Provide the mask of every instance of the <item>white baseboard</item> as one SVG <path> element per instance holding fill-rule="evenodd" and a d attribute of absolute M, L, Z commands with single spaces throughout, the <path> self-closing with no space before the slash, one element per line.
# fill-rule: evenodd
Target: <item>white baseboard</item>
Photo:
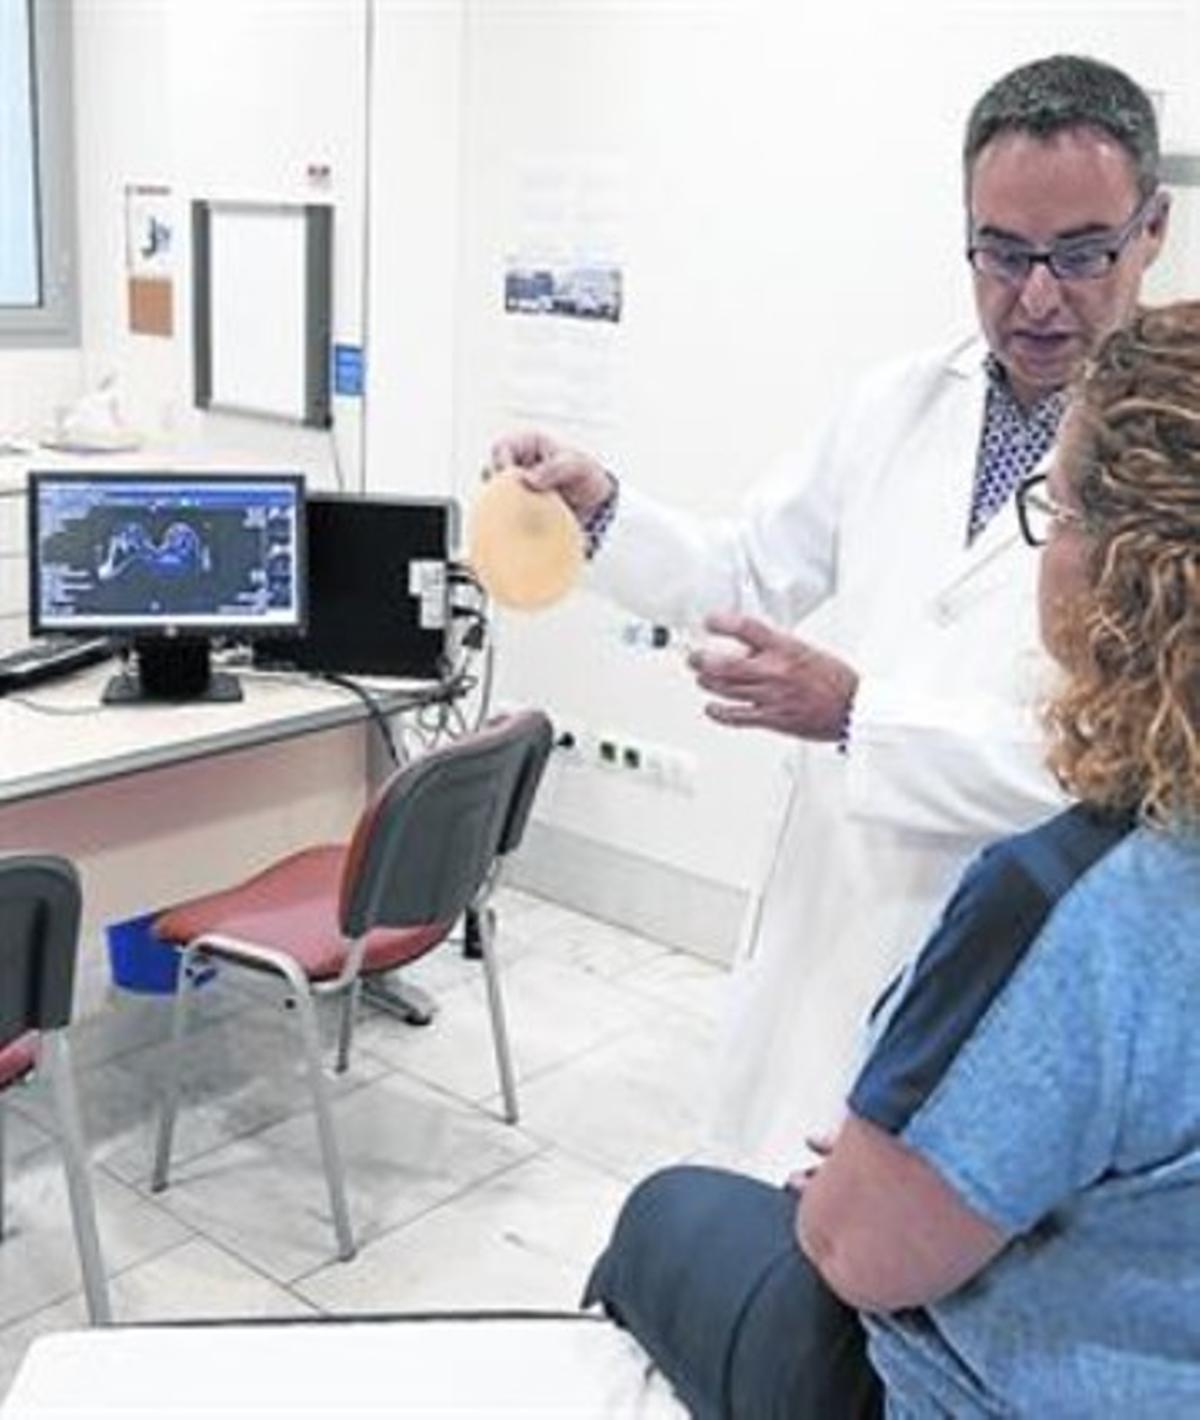
<path fill-rule="evenodd" d="M 724 965 L 731 962 L 747 904 L 747 892 L 538 821 L 530 821 L 520 850 L 511 858 L 504 880 L 509 884 Z"/>

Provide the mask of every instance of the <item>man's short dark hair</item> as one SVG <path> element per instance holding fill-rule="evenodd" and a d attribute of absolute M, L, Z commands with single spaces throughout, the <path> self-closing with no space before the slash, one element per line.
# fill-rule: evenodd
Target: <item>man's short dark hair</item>
<path fill-rule="evenodd" d="M 977 101 L 968 119 L 963 152 L 965 174 L 968 188 L 974 163 L 982 149 L 999 134 L 1013 130 L 1044 139 L 1064 129 L 1086 126 L 1102 129 L 1124 148 L 1132 163 L 1140 196 L 1146 198 L 1158 187 L 1160 158 L 1157 123 L 1153 107 L 1144 90 L 1119 69 L 1094 59 L 1061 54 L 1024 65 L 1003 76 Z"/>

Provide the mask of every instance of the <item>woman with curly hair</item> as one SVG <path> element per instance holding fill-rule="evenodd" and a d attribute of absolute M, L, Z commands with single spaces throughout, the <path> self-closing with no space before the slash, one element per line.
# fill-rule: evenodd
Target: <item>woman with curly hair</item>
<path fill-rule="evenodd" d="M 1010 1415 L 1043 1417 L 1200 1414 L 1200 301 L 1146 311 L 1105 343 L 1077 387 L 1053 470 L 1019 489 L 1018 510 L 1025 539 L 1039 547 L 1042 638 L 1063 668 L 1062 684 L 1048 706 L 1049 761 L 1076 804 L 1036 829 L 993 845 L 970 867 L 918 957 L 874 1012 L 871 1050 L 849 1097 L 847 1118 L 821 1166 L 780 1189 L 715 1169 L 666 1169 L 635 1189 L 590 1282 L 589 1294 L 637 1334 L 694 1413 L 702 1416 Z"/>

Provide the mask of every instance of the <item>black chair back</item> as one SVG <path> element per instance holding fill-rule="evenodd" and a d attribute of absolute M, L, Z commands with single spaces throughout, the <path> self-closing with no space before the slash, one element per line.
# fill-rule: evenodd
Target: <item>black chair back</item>
<path fill-rule="evenodd" d="M 355 938 L 373 926 L 399 927 L 451 921 L 472 905 L 496 860 L 518 846 L 550 751 L 552 732 L 549 719 L 540 711 L 521 711 L 427 754 L 393 774 L 361 817 L 347 854 L 340 899 L 341 931 Z"/>
<path fill-rule="evenodd" d="M 44 1031 L 61 1029 L 70 1022 L 82 896 L 78 873 L 69 861 L 55 856 L 22 854 L 0 857 L 0 1047 L 31 1029 Z"/>
<path fill-rule="evenodd" d="M 537 724 L 525 738 L 525 754 L 518 781 L 513 792 L 508 813 L 497 852 L 500 857 L 506 856 L 517 848 L 521 841 L 543 773 L 553 745 L 553 727 L 547 716 L 540 712 L 524 712 L 536 717 Z"/>

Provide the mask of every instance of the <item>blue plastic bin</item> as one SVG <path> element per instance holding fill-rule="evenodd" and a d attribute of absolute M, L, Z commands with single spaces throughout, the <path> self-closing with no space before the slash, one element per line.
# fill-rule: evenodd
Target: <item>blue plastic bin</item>
<path fill-rule="evenodd" d="M 172 994 L 176 991 L 179 972 L 179 953 L 174 946 L 164 942 L 154 933 L 153 924 L 158 912 L 149 912 L 139 916 L 108 925 L 105 929 L 112 978 L 117 987 L 134 992 L 148 994 Z M 215 964 L 208 962 L 196 978 L 196 985 L 206 984 L 216 973 Z"/>

